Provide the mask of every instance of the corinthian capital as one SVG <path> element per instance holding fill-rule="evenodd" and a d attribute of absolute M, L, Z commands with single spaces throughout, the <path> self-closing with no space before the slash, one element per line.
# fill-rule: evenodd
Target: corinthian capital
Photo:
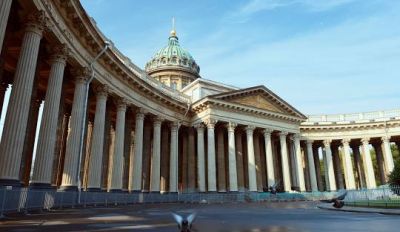
<path fill-rule="evenodd" d="M 343 146 L 349 146 L 351 139 L 346 138 L 348 139 L 343 139 L 342 142 Z"/>
<path fill-rule="evenodd" d="M 237 123 L 229 122 L 227 125 L 228 132 L 229 131 L 234 131 L 237 126 Z"/>
<path fill-rule="evenodd" d="M 388 143 L 389 142 L 391 137 L 389 136 L 383 136 L 381 139 L 382 142 L 387 142 Z"/>
<path fill-rule="evenodd" d="M 363 144 L 364 145 L 368 145 L 369 143 L 370 138 L 364 137 L 366 138 L 362 138 L 361 141 Z"/>
<path fill-rule="evenodd" d="M 207 127 L 207 128 L 212 129 L 214 128 L 216 123 L 217 123 L 217 120 L 209 118 L 203 121 L 204 123 Z"/>
<path fill-rule="evenodd" d="M 46 22 L 48 21 L 46 15 L 44 11 L 36 11 L 36 12 L 29 14 L 26 19 L 26 30 L 32 32 L 39 34 L 41 37 L 42 35 L 42 33 L 46 26 Z"/>
<path fill-rule="evenodd" d="M 121 97 L 118 97 L 115 101 L 116 107 L 117 105 L 117 110 L 120 111 L 126 111 L 127 105 L 127 100 Z"/>
<path fill-rule="evenodd" d="M 52 55 L 51 56 L 50 61 L 53 62 L 61 62 L 65 63 L 70 53 L 70 50 L 67 45 L 63 44 L 58 45 L 54 46 L 49 49 Z"/>
<path fill-rule="evenodd" d="M 330 149 L 330 145 L 332 140 L 326 139 L 328 140 L 325 140 L 323 141 L 324 147 L 329 147 Z"/>
<path fill-rule="evenodd" d="M 72 75 L 76 76 L 75 77 L 75 83 L 86 83 L 90 78 L 92 74 L 90 73 L 92 73 L 90 69 L 86 67 L 79 67 L 81 68 L 76 68 L 72 70 Z"/>
<path fill-rule="evenodd" d="M 95 84 L 93 88 L 93 89 L 96 94 L 96 96 L 101 97 L 99 96 L 103 97 L 107 97 L 109 92 L 109 87 L 107 85 L 99 84 Z"/>

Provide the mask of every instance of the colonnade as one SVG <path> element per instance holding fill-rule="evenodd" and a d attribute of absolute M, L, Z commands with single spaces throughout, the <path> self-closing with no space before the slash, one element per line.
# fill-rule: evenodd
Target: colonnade
<path fill-rule="evenodd" d="M 315 173 L 319 177 L 324 176 L 325 187 L 322 180 L 312 181 L 316 178 L 310 178 L 311 186 L 317 187 L 321 191 L 333 191 L 339 189 L 377 188 L 377 182 L 376 177 L 378 176 L 380 184 L 386 184 L 389 173 L 394 169 L 394 164 L 392 152 L 390 145 L 390 137 L 384 136 L 382 137 L 347 139 L 338 140 L 306 141 L 306 145 L 308 162 L 313 163 L 312 159 L 318 158 L 318 148 L 322 149 L 324 168 L 324 173 L 321 173 L 319 164 L 315 163 L 315 166 L 309 165 L 310 169 L 310 177 Z M 371 146 L 375 152 L 376 159 L 378 170 L 374 170 L 371 154 Z"/>
<path fill-rule="evenodd" d="M 377 157 L 380 183 L 385 183 L 387 175 L 394 167 L 390 146 L 390 137 L 313 141 L 302 138 L 299 131 L 278 129 L 265 126 L 245 125 L 233 120 L 218 120 L 209 115 L 195 122 L 166 119 L 166 115 L 153 113 L 144 106 L 135 105 L 113 91 L 112 87 L 95 79 L 92 83 L 88 83 L 92 76 L 92 70 L 70 61 L 70 51 L 67 45 L 59 43 L 50 44 L 42 38 L 47 22 L 44 12 L 34 12 L 27 17 L 15 70 L 10 69 L 8 75 L 12 75 L 12 82 L 1 75 L 0 102 L 2 107 L 6 90 L 12 85 L 0 146 L 0 185 L 27 186 L 34 188 L 55 188 L 67 191 L 82 188 L 87 191 L 116 191 L 173 193 L 182 192 L 240 192 L 245 191 L 260 192 L 267 191 L 270 186 L 276 184 L 281 191 L 334 191 L 341 188 L 353 189 L 363 187 L 376 188 L 376 179 L 370 152 L 370 143 L 374 147 Z M 12 0 L 2 0 L 0 4 L 0 48 L 2 48 Z M 324 173 L 321 173 L 319 148 L 322 148 Z M 38 117 L 39 107 L 43 101 L 42 117 Z M 33 158 L 33 144 L 37 140 L 36 154 Z M 8 54 L 1 51 L 1 64 Z M 37 138 L 35 126 L 41 120 Z M 49 72 L 41 72 L 47 64 Z"/>

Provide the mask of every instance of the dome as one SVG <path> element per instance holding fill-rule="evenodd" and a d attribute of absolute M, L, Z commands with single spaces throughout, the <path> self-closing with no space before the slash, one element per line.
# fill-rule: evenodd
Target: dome
<path fill-rule="evenodd" d="M 175 70 L 175 69 L 189 72 L 197 76 L 199 75 L 200 69 L 199 67 L 189 52 L 182 48 L 179 44 L 178 38 L 175 30 L 170 31 L 170 35 L 167 46 L 159 50 L 153 57 L 146 65 L 145 68 L 146 72 L 151 73 L 155 71 L 162 70 Z"/>

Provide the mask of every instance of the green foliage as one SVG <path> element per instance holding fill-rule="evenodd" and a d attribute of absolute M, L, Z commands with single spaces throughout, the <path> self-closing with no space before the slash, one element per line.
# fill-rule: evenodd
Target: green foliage
<path fill-rule="evenodd" d="M 389 182 L 388 180 L 391 189 L 394 194 L 400 195 L 400 161 L 398 160 L 397 160 L 394 167 L 393 171 L 389 174 Z"/>

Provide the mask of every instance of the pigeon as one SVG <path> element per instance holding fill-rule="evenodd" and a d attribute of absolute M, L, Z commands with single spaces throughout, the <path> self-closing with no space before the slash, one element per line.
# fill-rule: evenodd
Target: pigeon
<path fill-rule="evenodd" d="M 321 200 L 321 202 L 329 203 L 333 203 L 333 207 L 338 208 L 342 208 L 344 205 L 344 200 L 347 194 L 347 191 L 346 191 L 337 197 L 335 197 L 329 200 Z"/>
<path fill-rule="evenodd" d="M 172 214 L 173 216 L 178 225 L 178 228 L 180 232 L 191 232 L 191 230 L 192 224 L 196 216 L 196 213 L 193 213 L 186 217 L 185 219 L 181 216 L 177 214 L 173 213 Z"/>
<path fill-rule="evenodd" d="M 276 195 L 277 192 L 278 182 L 275 183 L 269 187 L 270 193 L 274 195 Z"/>

